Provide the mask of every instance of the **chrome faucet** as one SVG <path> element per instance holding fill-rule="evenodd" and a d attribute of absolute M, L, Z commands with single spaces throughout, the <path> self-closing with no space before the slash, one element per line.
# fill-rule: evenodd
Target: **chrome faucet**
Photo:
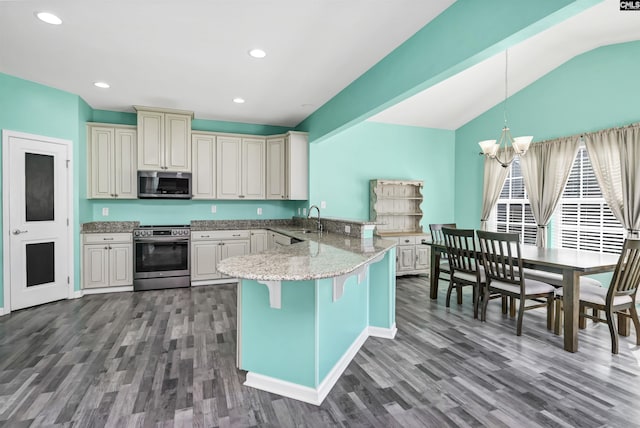
<path fill-rule="evenodd" d="M 307 218 L 309 219 L 311 216 L 311 211 L 314 207 L 316 209 L 318 213 L 317 218 L 317 231 L 320 232 L 322 231 L 322 227 L 320 217 L 320 210 L 318 206 L 317 205 L 313 205 L 309 207 Z"/>

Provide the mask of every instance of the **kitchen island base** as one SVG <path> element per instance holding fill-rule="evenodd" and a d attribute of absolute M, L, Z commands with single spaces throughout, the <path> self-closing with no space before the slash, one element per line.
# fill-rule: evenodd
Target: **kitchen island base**
<path fill-rule="evenodd" d="M 317 405 L 322 402 L 369 336 L 393 339 L 396 333 L 395 318 L 395 248 L 391 248 L 378 258 L 352 272 L 336 277 L 294 281 L 263 281 L 244 279 L 238 284 L 238 368 L 248 371 L 245 385 Z"/>

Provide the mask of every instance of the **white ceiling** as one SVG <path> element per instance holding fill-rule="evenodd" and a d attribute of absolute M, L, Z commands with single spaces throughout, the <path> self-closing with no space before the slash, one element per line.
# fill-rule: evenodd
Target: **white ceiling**
<path fill-rule="evenodd" d="M 197 118 L 287 126 L 295 126 L 452 4 L 453 0 L 110 0 L 43 0 L 37 1 L 0 1 L 0 71 L 5 73 L 77 94 L 96 110 L 133 111 L 132 104 L 192 110 Z M 44 24 L 33 16 L 36 11 L 52 11 L 64 21 L 61 26 Z M 264 49 L 268 56 L 261 60 L 252 59 L 246 52 L 255 47 Z M 111 89 L 102 90 L 92 86 L 96 80 L 111 83 Z M 247 101 L 241 105 L 231 102 L 234 97 L 242 97 Z"/>
<path fill-rule="evenodd" d="M 0 1 L 0 72 L 41 83 L 79 95 L 95 109 L 133 112 L 132 105 L 142 105 L 193 110 L 197 118 L 287 126 L 295 126 L 453 3 L 454 0 L 87 0 Z M 509 49 L 509 94 L 514 93 L 578 54 L 603 45 L 640 39 L 640 12 L 619 12 L 619 0 L 607 0 L 586 11 Z M 502 53 L 482 62 L 371 118 L 382 122 L 447 129 L 455 129 L 502 101 L 504 94 L 504 57 Z M 51 26 L 36 19 L 33 13 L 44 10 L 56 13 L 65 22 L 60 26 Z M 254 46 L 267 50 L 267 57 L 261 60 L 250 58 L 246 53 Z M 93 87 L 94 81 L 107 81 L 112 87 L 106 90 Z M 232 103 L 234 97 L 246 98 L 245 104 Z"/>
<path fill-rule="evenodd" d="M 508 84 L 510 96 L 574 57 L 597 47 L 640 39 L 640 11 L 619 11 L 620 0 L 607 0 L 510 48 L 508 52 Z M 502 52 L 441 82 L 370 118 L 369 121 L 454 130 L 488 110 L 504 100 L 505 70 L 505 56 Z"/>

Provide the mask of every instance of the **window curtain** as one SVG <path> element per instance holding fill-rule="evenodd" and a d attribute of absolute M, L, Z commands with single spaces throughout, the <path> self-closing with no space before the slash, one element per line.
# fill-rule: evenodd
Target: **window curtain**
<path fill-rule="evenodd" d="M 484 164 L 483 194 L 480 230 L 488 230 L 488 220 L 494 207 L 498 200 L 509 171 L 509 167 L 504 167 L 493 158 L 485 157 Z M 506 151 L 506 158 L 508 159 L 514 156 L 513 150 L 510 146 Z"/>
<path fill-rule="evenodd" d="M 532 212 L 537 224 L 536 243 L 537 247 L 547 247 L 547 226 L 561 196 L 573 163 L 579 147 L 579 137 L 573 136 L 531 145 L 525 155 L 521 156 L 520 161 L 525 187 L 527 191 Z"/>
<path fill-rule="evenodd" d="M 626 228 L 628 237 L 635 238 L 640 238 L 640 125 L 633 125 L 628 127 L 603 130 L 585 135 L 584 139 L 595 174 L 602 191 L 603 196 L 617 220 Z"/>

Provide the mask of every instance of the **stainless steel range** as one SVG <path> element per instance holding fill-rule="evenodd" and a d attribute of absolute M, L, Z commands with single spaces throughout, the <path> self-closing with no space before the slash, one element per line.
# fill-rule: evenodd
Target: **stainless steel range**
<path fill-rule="evenodd" d="M 134 291 L 186 287 L 190 287 L 190 227 L 183 225 L 174 225 L 172 226 L 141 226 L 133 231 L 134 251 L 134 279 L 133 283 Z"/>

